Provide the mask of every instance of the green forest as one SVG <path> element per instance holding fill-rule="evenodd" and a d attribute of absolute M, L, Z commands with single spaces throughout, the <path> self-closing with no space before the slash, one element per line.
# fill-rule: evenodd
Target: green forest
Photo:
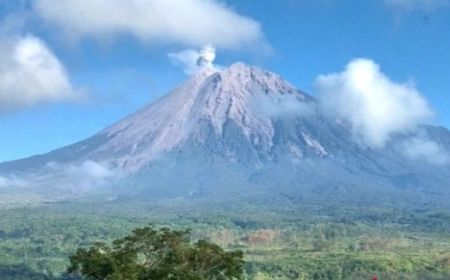
<path fill-rule="evenodd" d="M 124 202 L 98 203 L 80 202 L 49 204 L 31 207 L 2 209 L 0 215 L 0 280 L 25 279 L 76 279 L 66 273 L 70 264 L 70 258 L 80 249 L 84 250 L 100 242 L 107 245 L 127 235 L 136 228 L 148 226 L 183 231 L 189 229 L 192 240 L 203 240 L 216 244 L 228 252 L 238 251 L 243 253 L 243 279 L 372 279 L 375 275 L 382 279 L 450 279 L 450 213 L 445 211 L 418 209 L 382 209 L 361 207 L 325 206 L 303 204 L 297 207 L 269 207 L 258 205 L 233 203 L 229 206 L 218 203 L 213 207 L 213 203 L 183 202 L 175 199 L 162 202 L 146 202 L 130 203 Z"/>

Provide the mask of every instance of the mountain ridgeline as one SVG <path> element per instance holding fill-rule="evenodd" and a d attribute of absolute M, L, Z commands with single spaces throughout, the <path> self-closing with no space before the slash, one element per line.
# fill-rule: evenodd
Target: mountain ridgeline
<path fill-rule="evenodd" d="M 61 200 L 77 197 L 113 197 L 117 199 L 152 199 L 171 198 L 220 200 L 257 201 L 265 203 L 297 204 L 305 201 L 330 204 L 338 202 L 361 205 L 379 205 L 450 208 L 450 165 L 446 163 L 436 164 L 419 159 L 410 159 L 400 151 L 406 140 L 420 134 L 450 150 L 450 132 L 444 128 L 425 125 L 418 127 L 415 131 L 393 135 L 385 147 L 374 149 L 366 146 L 355 139 L 350 125 L 326 112 L 316 99 L 298 90 L 277 74 L 240 63 L 236 63 L 222 70 L 206 69 L 197 73 L 164 97 L 87 139 L 46 154 L 0 164 L 0 175 L 8 185 L 3 190 L 30 192 L 45 198 Z"/>

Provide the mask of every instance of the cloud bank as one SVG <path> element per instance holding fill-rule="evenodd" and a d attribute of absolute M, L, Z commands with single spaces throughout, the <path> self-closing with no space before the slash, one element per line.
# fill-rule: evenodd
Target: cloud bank
<path fill-rule="evenodd" d="M 23 109 L 39 103 L 66 100 L 75 98 L 76 94 L 70 82 L 65 69 L 59 60 L 51 51 L 44 42 L 33 36 L 28 36 L 19 38 L 0 38 L 0 113 L 3 113 Z"/>
<path fill-rule="evenodd" d="M 57 187 L 69 190 L 75 194 L 79 194 L 90 191 L 95 188 L 109 184 L 125 176 L 119 168 L 112 167 L 106 163 L 91 160 L 87 160 L 82 162 L 66 164 L 52 161 L 46 164 L 46 172 L 44 176 L 41 174 L 30 174 L 30 176 L 17 176 L 13 175 L 9 176 L 0 176 L 0 189 L 4 188 L 4 189 L 16 187 L 32 188 L 42 186 L 48 186 L 49 182 L 53 187 L 56 183 Z"/>
<path fill-rule="evenodd" d="M 0 188 L 17 187 L 23 186 L 25 183 L 25 182 L 14 177 L 8 177 L 0 176 Z"/>
<path fill-rule="evenodd" d="M 174 43 L 197 47 L 208 44 L 212 44 L 220 48 L 230 49 L 260 43 L 265 41 L 260 24 L 251 18 L 240 15 L 220 1 L 216 0 L 131 0 L 127 1 L 121 0 L 33 0 L 33 9 L 43 20 L 62 29 L 66 35 L 77 38 L 88 36 L 112 36 L 124 34 L 130 34 L 147 43 Z"/>
<path fill-rule="evenodd" d="M 168 56 L 172 63 L 183 70 L 186 75 L 191 75 L 203 69 L 207 68 L 212 69 L 216 69 L 216 67 L 213 62 L 214 62 L 216 56 L 214 47 L 210 45 L 205 45 L 202 49 L 198 50 L 192 49 L 185 50 L 177 53 L 169 53 Z"/>
<path fill-rule="evenodd" d="M 417 124 L 428 119 L 433 113 L 426 101 L 412 84 L 403 84 L 394 82 L 381 72 L 380 67 L 374 61 L 367 59 L 355 59 L 349 63 L 343 72 L 319 76 L 315 83 L 316 88 L 321 97 L 322 104 L 329 112 L 335 114 L 338 118 L 346 121 L 351 125 L 354 135 L 369 147 L 382 148 L 393 134 L 407 131 L 415 128 Z"/>

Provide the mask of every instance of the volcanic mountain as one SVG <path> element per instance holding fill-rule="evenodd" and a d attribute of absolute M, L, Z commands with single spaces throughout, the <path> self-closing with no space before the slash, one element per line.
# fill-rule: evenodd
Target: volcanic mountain
<path fill-rule="evenodd" d="M 406 140 L 421 134 L 450 150 L 450 133 L 446 128 L 422 125 L 417 131 L 395 135 L 385 148 L 372 149 L 356 141 L 349 124 L 328 114 L 313 97 L 301 92 L 277 74 L 241 63 L 236 63 L 222 70 L 203 69 L 164 97 L 87 139 L 46 154 L 0 164 L 0 178 L 11 188 L 63 199 L 73 196 L 85 195 L 107 189 L 121 196 L 141 198 L 182 197 L 187 199 L 198 197 L 261 197 L 273 199 L 285 199 L 295 203 L 304 200 L 323 202 L 340 201 L 351 203 L 369 203 L 425 205 L 431 203 L 449 207 L 450 189 L 450 172 L 448 163 L 434 164 L 425 161 L 409 159 L 400 151 Z"/>

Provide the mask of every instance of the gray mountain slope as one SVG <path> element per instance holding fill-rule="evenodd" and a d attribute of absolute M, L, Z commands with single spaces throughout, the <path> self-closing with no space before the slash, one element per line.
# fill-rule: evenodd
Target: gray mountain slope
<path fill-rule="evenodd" d="M 422 160 L 411 160 L 400 152 L 406 140 L 425 136 L 450 151 L 450 132 L 444 127 L 423 126 L 413 132 L 396 135 L 384 149 L 371 149 L 356 142 L 348 126 L 326 114 L 314 98 L 298 90 L 276 74 L 237 62 L 228 68 L 218 71 L 206 69 L 196 74 L 165 97 L 85 140 L 49 153 L 15 161 L 0 163 L 0 175 L 6 178 L 14 178 L 19 188 L 46 196 L 65 198 L 75 195 L 98 193 L 113 194 L 131 199 L 147 199 L 165 197 L 249 197 L 281 198 L 292 203 L 304 201 L 333 202 L 337 201 L 356 204 L 423 205 L 435 204 L 441 207 L 450 207 L 450 169 L 448 164 L 432 164 Z"/>

